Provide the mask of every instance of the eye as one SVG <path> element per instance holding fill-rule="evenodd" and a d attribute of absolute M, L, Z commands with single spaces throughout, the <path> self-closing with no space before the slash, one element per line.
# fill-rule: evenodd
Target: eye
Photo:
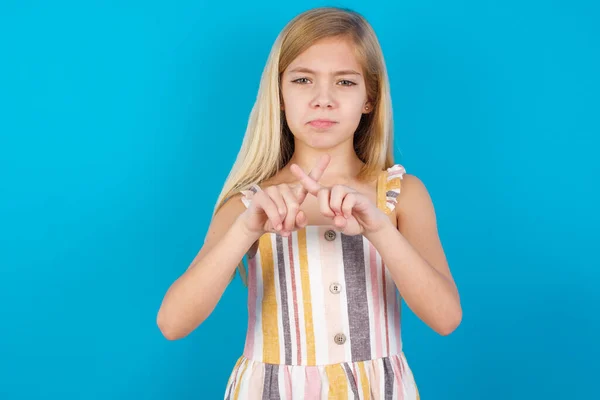
<path fill-rule="evenodd" d="M 304 80 L 309 80 L 306 78 L 300 78 L 292 81 L 293 83 L 304 84 L 304 82 L 298 82 Z"/>
<path fill-rule="evenodd" d="M 356 83 L 348 80 L 341 80 L 340 83 L 346 83 L 341 86 L 352 86 L 356 85 Z"/>

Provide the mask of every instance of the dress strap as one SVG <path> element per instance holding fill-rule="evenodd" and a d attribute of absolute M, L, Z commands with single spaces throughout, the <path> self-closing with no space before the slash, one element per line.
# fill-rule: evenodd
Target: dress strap
<path fill-rule="evenodd" d="M 243 203 L 246 207 L 247 208 L 250 206 L 252 199 L 256 193 L 257 193 L 262 190 L 258 184 L 251 184 L 247 189 L 239 191 L 243 195 L 241 199 Z"/>
<path fill-rule="evenodd" d="M 406 172 L 404 167 L 398 163 L 380 173 L 378 178 L 377 189 L 377 207 L 382 210 L 387 214 L 390 214 L 395 208 L 397 204 L 397 197 L 399 196 L 401 187 L 401 182 Z"/>

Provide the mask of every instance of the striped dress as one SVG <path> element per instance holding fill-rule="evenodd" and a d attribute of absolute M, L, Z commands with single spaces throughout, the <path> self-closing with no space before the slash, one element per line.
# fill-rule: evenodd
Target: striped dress
<path fill-rule="evenodd" d="M 248 252 L 248 326 L 244 351 L 235 364 L 226 387 L 225 399 L 397 399 L 410 400 L 419 399 L 417 387 L 403 352 L 400 329 L 400 295 L 390 274 L 374 246 L 363 235 L 349 236 L 323 226 L 310 225 L 286 237 L 273 233 L 265 233 Z M 397 164 L 381 172 L 377 182 L 377 206 L 388 214 L 394 210 L 405 170 Z M 242 194 L 246 208 L 260 187 L 253 185 Z"/>

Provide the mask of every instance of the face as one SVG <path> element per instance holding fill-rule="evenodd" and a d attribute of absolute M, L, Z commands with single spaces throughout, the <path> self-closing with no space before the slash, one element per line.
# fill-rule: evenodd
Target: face
<path fill-rule="evenodd" d="M 281 87 L 286 120 L 295 138 L 314 148 L 330 148 L 352 139 L 363 113 L 369 113 L 372 105 L 368 102 L 363 71 L 353 51 L 349 39 L 329 38 L 316 43 L 296 58 L 282 74 Z"/>

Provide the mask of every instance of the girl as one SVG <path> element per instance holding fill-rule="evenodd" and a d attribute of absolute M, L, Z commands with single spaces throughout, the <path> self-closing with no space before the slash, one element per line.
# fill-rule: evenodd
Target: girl
<path fill-rule="evenodd" d="M 400 297 L 427 324 L 439 334 L 448 335 L 460 324 L 462 313 L 458 294 L 439 240 L 433 204 L 423 183 L 393 161 L 392 111 L 388 78 L 382 53 L 374 31 L 360 14 L 346 9 L 320 8 L 301 13 L 284 28 L 271 50 L 240 154 L 220 194 L 204 245 L 186 272 L 168 289 L 158 314 L 158 325 L 168 340 L 186 337 L 210 315 L 238 267 L 248 291 L 248 327 L 244 351 L 232 370 L 225 392 L 225 399 L 419 399 L 417 388 L 403 352 L 400 331 Z M 241 261 L 246 254 L 248 261 L 248 276 Z"/>

